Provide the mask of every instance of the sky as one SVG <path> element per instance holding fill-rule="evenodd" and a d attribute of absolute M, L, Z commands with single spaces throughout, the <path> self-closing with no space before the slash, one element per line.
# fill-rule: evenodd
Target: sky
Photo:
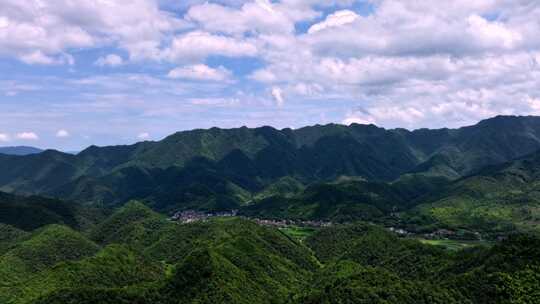
<path fill-rule="evenodd" d="M 465 0 L 443 1 L 387 0 L 257 0 L 253 1 L 233 0 L 210 1 L 184 0 L 1 0 L 0 5 L 0 146 L 25 145 L 73 151 L 92 145 L 128 144 L 144 140 L 158 140 L 176 131 L 217 126 L 225 128 L 269 125 L 280 128 L 332 123 L 371 123 L 387 128 L 436 128 L 469 125 L 496 115 L 540 115 L 540 0 Z"/>

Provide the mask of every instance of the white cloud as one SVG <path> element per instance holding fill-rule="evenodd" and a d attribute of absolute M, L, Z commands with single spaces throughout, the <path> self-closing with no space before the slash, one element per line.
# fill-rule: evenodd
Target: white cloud
<path fill-rule="evenodd" d="M 240 105 L 240 100 L 237 98 L 194 98 L 190 100 L 191 104 L 201 106 L 223 107 L 235 107 L 239 105 Z"/>
<path fill-rule="evenodd" d="M 366 113 L 349 112 L 348 114 L 347 112 L 346 118 L 341 122 L 346 125 L 350 125 L 354 123 L 359 124 L 366 124 L 364 125 L 370 124 L 374 124 L 376 123 L 373 117 Z"/>
<path fill-rule="evenodd" d="M 274 99 L 275 100 L 278 107 L 282 107 L 284 105 L 285 101 L 283 97 L 283 90 L 278 87 L 273 87 L 271 91 L 271 94 Z"/>
<path fill-rule="evenodd" d="M 352 23 L 360 17 L 355 12 L 348 10 L 341 10 L 327 16 L 325 20 L 319 23 L 314 24 L 309 28 L 308 33 L 311 34 L 321 31 L 327 28 L 337 27 Z"/>
<path fill-rule="evenodd" d="M 129 52 L 131 58 L 136 59 L 153 58 L 159 50 L 159 46 L 168 35 L 178 29 L 186 28 L 186 22 L 165 11 L 160 10 L 156 1 L 152 0 L 113 1 L 91 0 L 74 2 L 69 0 L 43 1 L 32 1 L 2 0 L 0 4 L 0 55 L 7 55 L 14 56 L 28 63 L 70 63 L 66 60 L 52 59 L 73 49 L 84 48 L 91 48 L 104 45 L 117 46 Z"/>
<path fill-rule="evenodd" d="M 56 137 L 61 138 L 65 138 L 70 136 L 70 134 L 67 130 L 63 129 L 56 131 Z"/>
<path fill-rule="evenodd" d="M 228 81 L 232 78 L 232 73 L 228 70 L 221 66 L 215 69 L 203 64 L 197 64 L 193 65 L 175 68 L 168 73 L 168 78 L 179 79 L 203 80 L 212 81 Z"/>
<path fill-rule="evenodd" d="M 143 132 L 139 134 L 138 133 L 137 138 L 140 140 L 146 140 L 150 138 L 151 137 L 149 133 L 147 132 Z"/>
<path fill-rule="evenodd" d="M 164 51 L 163 55 L 166 59 L 177 62 L 189 62 L 202 60 L 211 55 L 219 55 L 227 57 L 251 57 L 257 54 L 257 47 L 247 41 L 222 35 L 216 35 L 206 32 L 198 31 L 194 31 L 174 38 L 169 48 Z"/>
<path fill-rule="evenodd" d="M 253 2 L 247 2 L 237 9 L 217 4 L 207 3 L 191 7 L 186 15 L 187 20 L 198 23 L 201 27 L 208 31 L 233 34 L 240 34 L 248 32 L 257 33 L 292 33 L 295 29 L 295 22 L 303 20 L 309 20 L 319 15 L 307 5 L 299 6 L 300 0 L 293 4 L 286 1 L 279 3 L 272 3 L 267 0 L 258 0 Z"/>
<path fill-rule="evenodd" d="M 98 58 L 95 63 L 95 65 L 102 67 L 106 66 L 115 67 L 122 65 L 124 63 L 123 58 L 115 54 L 110 54 L 106 56 Z"/>
<path fill-rule="evenodd" d="M 62 64 L 74 65 L 75 61 L 74 57 L 71 55 L 66 53 L 62 53 L 54 56 L 45 55 L 42 51 L 38 50 L 32 52 L 19 55 L 18 59 L 23 62 L 30 65 L 36 64 L 45 65 L 64 65 Z"/>
<path fill-rule="evenodd" d="M 135 113 L 141 117 L 175 116 L 181 111 L 195 111 L 197 118 L 207 115 L 213 118 L 204 122 L 209 124 L 234 123 L 254 112 L 266 117 L 270 111 L 280 111 L 280 118 L 300 123 L 314 123 L 314 116 L 323 111 L 327 117 L 325 121 L 376 122 L 385 126 L 460 126 L 498 113 L 527 114 L 540 112 L 537 100 L 540 95 L 540 2 L 523 0 L 518 3 L 500 0 L 396 1 L 395 0 L 372 0 L 372 12 L 356 11 L 352 0 L 172 0 L 0 1 L 0 57 L 14 57 L 30 64 L 73 64 L 69 52 L 91 49 L 126 55 L 121 59 L 105 56 L 95 63 L 113 66 L 129 62 L 132 68 L 145 71 L 146 74 L 89 75 L 85 79 L 63 78 L 58 81 L 44 78 L 30 80 L 27 83 L 41 85 L 52 83 L 51 90 L 76 84 L 78 96 L 65 97 L 58 102 L 58 117 L 69 111 L 86 114 L 89 107 L 102 118 L 122 120 L 121 115 Z M 0 95 L 17 96 L 17 98 L 4 98 L 14 106 L 3 112 L 1 119 L 20 110 L 14 102 L 29 92 L 20 83 L 0 84 Z M 260 107 L 278 103 L 279 107 L 265 107 L 266 116 L 259 113 Z M 176 118 L 170 129 L 178 127 Z M 173 78 L 202 81 L 178 81 Z M 83 101 L 66 101 L 76 97 Z M 224 111 L 234 105 L 234 111 Z M 163 10 L 164 5 L 174 11 Z"/>
<path fill-rule="evenodd" d="M 9 135 L 9 134 L 4 133 L 0 133 L 0 142 L 9 142 L 11 139 Z"/>
<path fill-rule="evenodd" d="M 473 36 L 477 38 L 482 46 L 494 48 L 501 46 L 508 49 L 516 47 L 523 39 L 522 35 L 518 32 L 508 29 L 504 24 L 497 22 L 490 22 L 478 15 L 471 15 L 468 19 L 469 26 L 468 30 Z"/>
<path fill-rule="evenodd" d="M 17 139 L 26 140 L 38 140 L 39 138 L 39 137 L 36 133 L 32 132 L 20 132 L 22 133 L 18 133 L 16 136 Z"/>

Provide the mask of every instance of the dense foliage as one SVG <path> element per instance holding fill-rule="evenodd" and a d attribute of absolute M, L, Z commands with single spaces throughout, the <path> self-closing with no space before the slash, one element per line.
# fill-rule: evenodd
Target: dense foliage
<path fill-rule="evenodd" d="M 105 210 L 93 207 L 85 207 L 77 204 L 56 199 L 52 199 L 36 196 L 24 197 L 0 192 L 0 222 L 20 229 L 29 231 L 44 226 L 52 224 L 63 224 L 76 229 L 82 229 L 90 227 L 96 222 L 104 218 Z"/>
<path fill-rule="evenodd" d="M 131 202 L 86 233 L 94 242 L 84 235 L 65 226 L 54 225 L 43 227 L 29 233 L 6 225 L 2 227 L 5 250 L 0 256 L 0 274 L 4 279 L 0 286 L 0 302 L 11 304 L 131 303 L 142 304 L 225 303 L 458 303 L 535 303 L 539 300 L 540 236 L 517 234 L 491 247 L 476 247 L 456 252 L 421 243 L 412 239 L 403 239 L 377 225 L 363 223 L 339 225 L 318 230 L 300 242 L 276 229 L 261 226 L 253 222 L 237 218 L 218 218 L 203 222 L 180 224 L 168 220 L 138 202 Z"/>
<path fill-rule="evenodd" d="M 540 152 L 534 153 L 507 163 L 487 167 L 475 174 L 459 180 L 446 186 L 443 190 L 431 193 L 418 202 L 420 205 L 406 214 L 406 221 L 422 225 L 435 224 L 441 227 L 456 229 L 465 228 L 492 233 L 517 230 L 537 231 L 540 226 Z"/>

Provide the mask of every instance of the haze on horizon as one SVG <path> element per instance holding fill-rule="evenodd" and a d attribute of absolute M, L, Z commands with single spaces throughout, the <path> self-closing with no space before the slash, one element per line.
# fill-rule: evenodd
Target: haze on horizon
<path fill-rule="evenodd" d="M 270 125 L 279 128 L 331 123 L 372 123 L 386 128 L 459 127 L 498 115 L 540 115 L 540 12 L 540 2 L 532 0 L 508 1 L 497 0 L 413 1 L 296 0 L 216 1 L 133 0 L 29 1 L 3 0 L 0 6 L 0 146 L 26 145 L 77 151 L 92 144 L 103 145 L 130 143 L 142 140 L 157 140 L 176 131 L 217 126 L 223 128 Z"/>

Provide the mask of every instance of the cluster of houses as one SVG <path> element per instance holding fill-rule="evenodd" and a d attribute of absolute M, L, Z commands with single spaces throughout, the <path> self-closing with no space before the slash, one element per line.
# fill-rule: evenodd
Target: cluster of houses
<path fill-rule="evenodd" d="M 387 229 L 392 232 L 393 232 L 402 237 L 421 237 L 425 239 L 438 240 L 445 239 L 468 240 L 481 240 L 482 236 L 479 232 L 465 231 L 456 232 L 456 231 L 445 229 L 438 229 L 430 233 L 419 234 L 405 230 L 400 228 L 392 227 L 388 227 Z"/>
<path fill-rule="evenodd" d="M 178 211 L 169 219 L 183 224 L 206 221 L 214 217 L 234 217 L 238 216 L 238 210 L 225 211 L 219 212 L 207 212 L 192 210 Z M 294 226 L 319 228 L 332 226 L 333 222 L 319 221 L 311 221 L 279 219 L 281 220 L 241 217 L 253 221 L 260 225 L 278 228 L 284 228 Z M 429 239 L 459 239 L 463 237 L 454 231 L 445 229 L 439 229 L 431 233 L 423 234 L 422 237 Z M 393 227 L 389 227 L 388 230 L 395 233 L 400 236 L 405 237 L 415 236 L 415 233 L 399 228 Z M 476 231 L 472 237 L 474 239 L 481 239 L 481 235 Z"/>
<path fill-rule="evenodd" d="M 254 221 L 258 224 L 263 226 L 267 226 L 279 228 L 284 228 L 292 226 L 308 227 L 319 228 L 332 226 L 332 222 L 318 221 L 312 221 L 290 220 L 278 220 L 266 219 L 252 218 L 248 218 Z"/>
<path fill-rule="evenodd" d="M 400 228 L 390 227 L 389 226 L 388 230 L 397 234 L 401 236 L 407 236 L 411 234 L 413 234 L 405 230 Z"/>
<path fill-rule="evenodd" d="M 184 210 L 186 211 L 181 211 L 174 214 L 171 218 L 172 221 L 176 221 L 182 223 L 191 223 L 196 222 L 205 221 L 213 217 L 232 217 L 237 216 L 237 210 L 226 211 L 222 212 L 205 212 L 193 210 Z"/>
<path fill-rule="evenodd" d="M 214 217 L 233 217 L 238 216 L 238 210 L 234 210 L 221 212 L 205 212 L 193 210 L 187 210 L 181 211 L 175 213 L 170 219 L 177 222 L 184 224 L 198 222 L 202 222 Z M 311 221 L 289 220 L 279 220 L 265 219 L 242 217 L 253 221 L 260 225 L 281 228 L 292 226 L 315 227 L 327 227 L 332 225 L 332 222 L 318 221 Z"/>

